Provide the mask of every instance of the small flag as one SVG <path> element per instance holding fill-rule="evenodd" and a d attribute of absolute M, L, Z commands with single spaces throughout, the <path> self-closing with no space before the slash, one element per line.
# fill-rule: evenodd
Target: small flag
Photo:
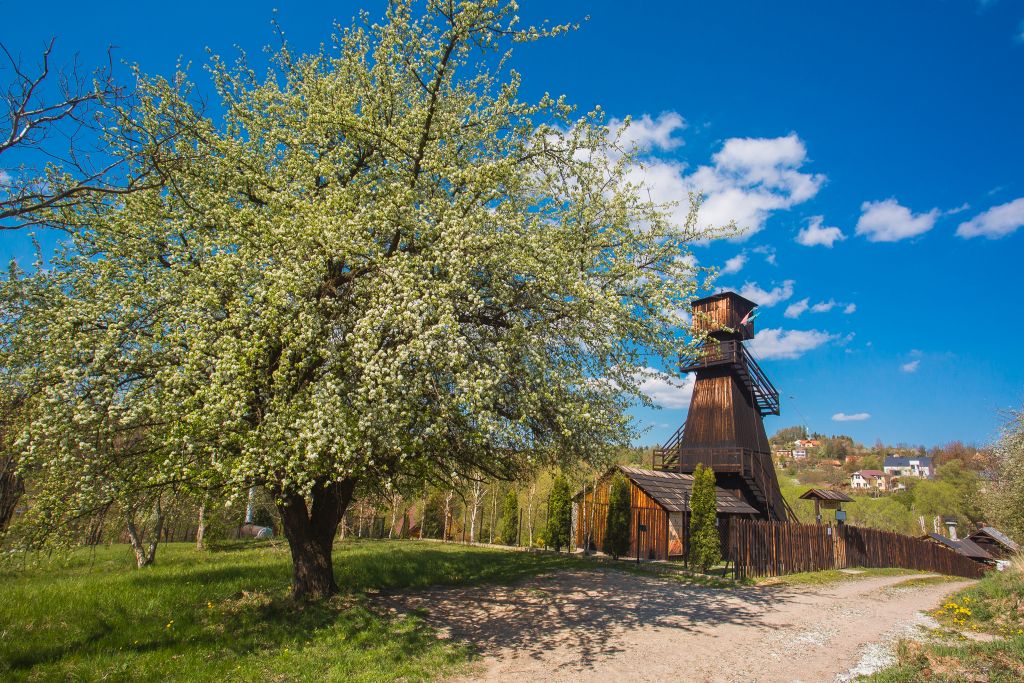
<path fill-rule="evenodd" d="M 741 321 L 741 326 L 745 325 L 756 317 L 756 313 L 753 309 L 747 313 Z"/>

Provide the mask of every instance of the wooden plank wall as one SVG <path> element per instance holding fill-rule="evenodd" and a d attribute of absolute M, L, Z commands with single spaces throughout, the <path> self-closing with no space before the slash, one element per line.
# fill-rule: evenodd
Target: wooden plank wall
<path fill-rule="evenodd" d="M 854 567 L 898 567 L 979 579 L 987 567 L 930 541 L 881 530 L 848 526 L 836 527 L 737 519 L 732 521 L 727 556 L 734 564 L 737 577 L 778 576 L 792 573 Z"/>
<path fill-rule="evenodd" d="M 647 527 L 647 531 L 640 534 L 640 556 L 645 559 L 668 559 L 668 513 L 641 489 L 630 481 L 631 515 L 631 535 L 629 556 L 636 557 L 637 552 L 635 526 L 638 521 Z M 577 501 L 577 519 L 575 545 L 579 548 L 589 547 L 594 550 L 603 551 L 605 528 L 607 519 L 609 482 L 606 478 L 598 483 L 596 492 L 589 490 Z"/>

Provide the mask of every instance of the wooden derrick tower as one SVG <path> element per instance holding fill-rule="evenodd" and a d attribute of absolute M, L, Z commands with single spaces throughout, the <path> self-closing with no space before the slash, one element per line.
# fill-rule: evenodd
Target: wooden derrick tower
<path fill-rule="evenodd" d="M 661 448 L 655 450 L 653 467 L 659 469 L 691 474 L 699 462 L 715 470 L 718 486 L 734 493 L 758 510 L 762 519 L 786 521 L 792 514 L 781 494 L 763 421 L 765 415 L 779 415 L 779 394 L 742 343 L 753 338 L 752 312 L 756 304 L 731 291 L 692 301 L 694 333 L 707 333 L 708 339 L 699 349 L 695 358 L 682 362 L 682 372 L 696 372 L 694 391 L 686 421 Z"/>

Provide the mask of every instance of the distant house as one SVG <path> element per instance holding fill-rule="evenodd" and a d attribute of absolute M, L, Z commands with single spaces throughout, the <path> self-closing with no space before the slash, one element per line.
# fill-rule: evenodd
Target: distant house
<path fill-rule="evenodd" d="M 1005 559 L 1019 552 L 1019 545 L 1002 532 L 990 526 L 981 526 L 966 538 L 985 550 L 993 557 L 999 559 Z"/>
<path fill-rule="evenodd" d="M 852 489 L 859 490 L 876 490 L 884 492 L 892 490 L 899 487 L 898 483 L 893 477 L 880 470 L 860 470 L 851 474 L 850 485 Z"/>
<path fill-rule="evenodd" d="M 781 459 L 789 459 L 793 457 L 793 451 L 789 449 L 781 449 L 774 451 L 776 458 Z"/>
<path fill-rule="evenodd" d="M 795 448 L 792 452 L 792 457 L 795 459 L 807 459 L 807 450 L 804 448 Z"/>
<path fill-rule="evenodd" d="M 813 439 L 799 439 L 794 442 L 794 445 L 798 448 L 806 449 L 807 448 L 816 448 L 820 446 L 820 441 Z"/>
<path fill-rule="evenodd" d="M 887 455 L 882 466 L 885 473 L 895 476 L 906 476 L 924 478 L 931 478 L 934 471 L 931 457 L 924 456 L 916 457 L 911 457 Z"/>

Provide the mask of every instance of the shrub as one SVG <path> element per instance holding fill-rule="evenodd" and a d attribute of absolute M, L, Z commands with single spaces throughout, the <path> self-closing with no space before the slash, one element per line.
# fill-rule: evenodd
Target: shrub
<path fill-rule="evenodd" d="M 546 534 L 548 544 L 559 552 L 563 546 L 570 547 L 570 540 L 572 517 L 572 503 L 570 487 L 564 476 L 560 472 L 554 480 L 549 500 L 549 510 Z"/>

